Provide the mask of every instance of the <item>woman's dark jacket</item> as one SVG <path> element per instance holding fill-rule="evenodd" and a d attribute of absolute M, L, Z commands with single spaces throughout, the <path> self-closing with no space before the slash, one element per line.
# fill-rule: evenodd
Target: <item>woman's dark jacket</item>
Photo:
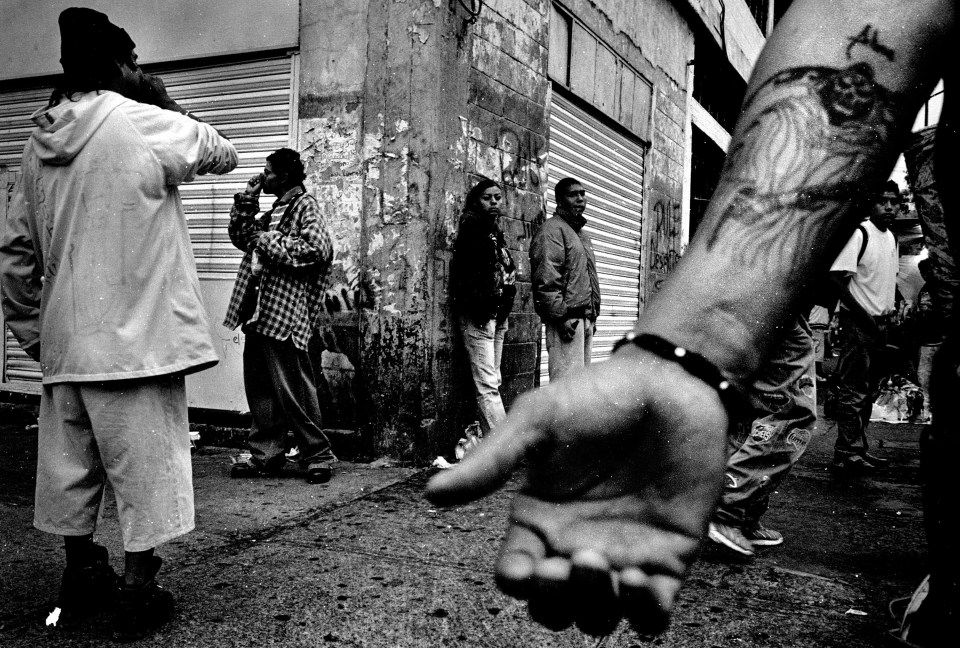
<path fill-rule="evenodd" d="M 506 248 L 504 235 L 495 219 L 466 210 L 461 218 L 451 266 L 451 288 L 454 304 L 459 315 L 470 317 L 475 323 L 483 323 L 495 318 L 500 321 L 506 319 L 512 309 L 516 288 L 513 284 L 504 284 L 497 264 L 499 247 L 510 273 L 514 270 L 514 264 Z"/>

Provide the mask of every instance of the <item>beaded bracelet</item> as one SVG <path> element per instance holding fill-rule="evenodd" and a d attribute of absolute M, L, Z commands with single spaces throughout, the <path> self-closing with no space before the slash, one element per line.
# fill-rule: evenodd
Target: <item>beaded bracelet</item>
<path fill-rule="evenodd" d="M 653 353 L 662 358 L 675 362 L 691 375 L 704 382 L 717 391 L 721 400 L 731 417 L 746 415 L 750 412 L 750 406 L 743 394 L 723 372 L 703 356 L 676 345 L 658 336 L 651 334 L 638 334 L 630 332 L 614 344 L 612 351 L 614 353 L 627 344 L 631 344 Z"/>

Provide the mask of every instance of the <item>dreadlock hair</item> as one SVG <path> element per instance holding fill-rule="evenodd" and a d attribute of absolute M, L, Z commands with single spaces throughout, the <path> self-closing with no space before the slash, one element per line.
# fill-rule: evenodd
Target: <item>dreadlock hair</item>
<path fill-rule="evenodd" d="M 99 57 L 82 70 L 72 73 L 63 73 L 58 77 L 53 91 L 48 102 L 47 108 L 57 105 L 64 98 L 72 100 L 74 95 L 87 92 L 104 90 L 110 87 L 117 77 L 121 74 L 118 65 L 127 64 L 134 68 L 135 66 L 131 53 L 117 58 L 113 56 L 105 56 Z"/>

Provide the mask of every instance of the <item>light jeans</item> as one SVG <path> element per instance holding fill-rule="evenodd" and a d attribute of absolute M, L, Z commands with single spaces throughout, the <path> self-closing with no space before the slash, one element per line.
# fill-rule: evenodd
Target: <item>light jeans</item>
<path fill-rule="evenodd" d="M 574 336 L 570 341 L 564 341 L 560 334 L 561 327 L 548 322 L 546 324 L 546 343 L 548 355 L 548 369 L 550 382 L 554 382 L 567 373 L 590 364 L 591 360 L 593 332 L 593 325 L 590 320 L 584 318 L 579 320 Z"/>
<path fill-rule="evenodd" d="M 758 374 L 749 390 L 754 419 L 735 422 L 725 476 L 725 485 L 720 504 L 715 516 L 717 520 L 726 524 L 747 528 L 755 526 L 768 507 L 770 497 L 786 477 L 793 466 L 805 452 L 816 420 L 814 364 L 814 352 L 810 328 L 804 319 L 800 318 L 786 330 L 784 338 Z"/>
<path fill-rule="evenodd" d="M 477 395 L 481 427 L 485 435 L 492 429 L 496 428 L 505 418 L 506 414 L 499 390 L 502 380 L 500 366 L 504 339 L 508 326 L 508 321 L 498 322 L 494 318 L 479 325 L 468 317 L 461 316 L 460 327 L 470 363 L 471 373 Z"/>

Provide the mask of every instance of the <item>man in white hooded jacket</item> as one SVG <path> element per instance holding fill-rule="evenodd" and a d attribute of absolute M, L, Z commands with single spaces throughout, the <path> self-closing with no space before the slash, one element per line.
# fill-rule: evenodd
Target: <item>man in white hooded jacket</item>
<path fill-rule="evenodd" d="M 67 561 L 58 602 L 64 616 L 73 619 L 116 597 L 115 639 L 130 640 L 146 634 L 169 617 L 174 597 L 159 587 L 154 578 L 161 564 L 153 548 L 195 528 L 184 374 L 213 366 L 218 360 L 201 297 L 187 226 L 177 186 L 205 173 L 225 174 L 237 166 L 237 150 L 212 127 L 192 118 L 169 97 L 161 81 L 140 71 L 131 38 L 100 12 L 72 7 L 59 16 L 63 73 L 48 107 L 33 114 L 35 128 L 23 154 L 22 174 L 0 247 L 0 283 L 5 320 L 28 354 L 41 362 L 43 381 L 39 425 L 35 527 L 64 537 Z M 109 565 L 106 549 L 92 542 L 105 481 L 109 480 L 116 495 L 125 551 L 125 575 L 118 579 Z"/>

